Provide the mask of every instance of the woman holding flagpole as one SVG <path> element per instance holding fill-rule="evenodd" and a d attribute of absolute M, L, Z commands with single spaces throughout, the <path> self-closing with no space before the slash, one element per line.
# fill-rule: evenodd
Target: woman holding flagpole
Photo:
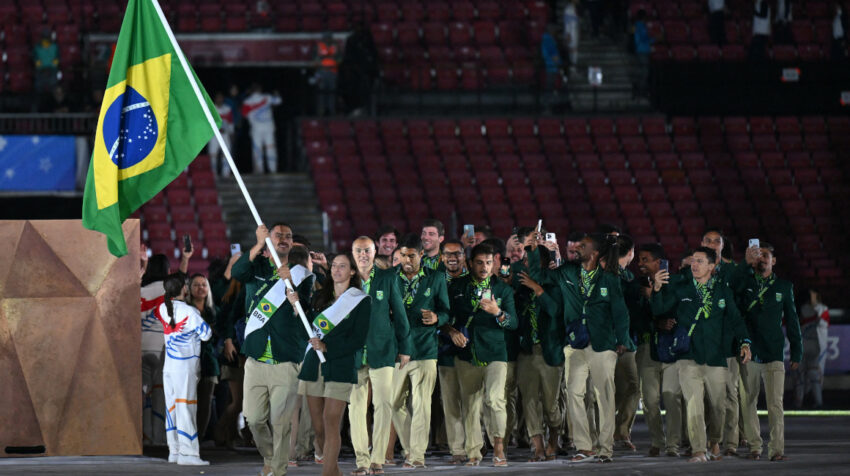
<path fill-rule="evenodd" d="M 299 393 L 307 395 L 315 434 L 317 448 L 322 448 L 323 470 L 322 474 L 326 476 L 336 476 L 341 474 L 338 464 L 338 456 L 340 448 L 340 424 L 353 384 L 357 382 L 357 374 L 355 368 L 355 353 L 364 346 L 369 326 L 371 304 L 369 296 L 361 290 L 355 261 L 350 253 L 335 256 L 331 265 L 331 282 L 315 293 L 309 314 L 318 337 L 310 339 L 299 377 L 302 381 Z M 294 308 L 298 300 L 298 293 L 288 291 L 287 298 Z M 327 360 L 320 365 L 316 351 L 323 352 Z"/>

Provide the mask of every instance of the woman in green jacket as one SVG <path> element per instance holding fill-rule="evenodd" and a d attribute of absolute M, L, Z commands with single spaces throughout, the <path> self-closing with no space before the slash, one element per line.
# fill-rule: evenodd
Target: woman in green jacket
<path fill-rule="evenodd" d="M 323 448 L 323 475 L 339 476 L 338 458 L 341 440 L 340 435 L 341 421 L 353 384 L 357 382 L 356 360 L 355 355 L 364 345 L 368 331 L 371 311 L 370 297 L 361 291 L 355 260 L 350 253 L 335 256 L 332 262 L 330 271 L 332 282 L 327 282 L 323 288 L 314 294 L 308 314 L 318 335 L 309 340 L 309 350 L 305 356 L 299 377 L 303 381 L 299 393 L 307 394 L 317 446 Z M 294 307 L 298 302 L 298 294 L 290 291 L 286 297 Z M 320 365 L 317 351 L 321 351 L 327 361 Z"/>

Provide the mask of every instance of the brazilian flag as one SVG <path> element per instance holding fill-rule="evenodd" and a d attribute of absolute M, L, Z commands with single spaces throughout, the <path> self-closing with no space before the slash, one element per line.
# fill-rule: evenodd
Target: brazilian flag
<path fill-rule="evenodd" d="M 206 119 L 200 102 L 190 83 L 188 74 L 192 74 L 217 124 L 222 123 L 213 103 L 187 63 L 188 72 L 182 66 L 178 54 L 169 38 L 170 31 L 160 17 L 153 0 L 129 0 L 117 43 L 98 120 L 91 162 L 87 177 L 82 212 L 83 224 L 86 228 L 102 232 L 107 236 L 109 250 L 115 257 L 127 254 L 127 246 L 123 237 L 122 224 L 125 219 L 169 184 L 187 167 L 213 135 L 213 130 Z"/>

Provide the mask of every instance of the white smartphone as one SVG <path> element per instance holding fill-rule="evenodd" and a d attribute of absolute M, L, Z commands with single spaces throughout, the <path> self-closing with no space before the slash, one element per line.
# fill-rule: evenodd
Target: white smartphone
<path fill-rule="evenodd" d="M 230 245 L 231 256 L 241 252 L 241 245 L 238 243 L 234 243 Z"/>
<path fill-rule="evenodd" d="M 557 243 L 556 238 L 556 234 L 554 233 L 546 233 L 546 241 L 548 242 Z"/>
<path fill-rule="evenodd" d="M 542 232 L 542 219 L 539 219 L 538 222 L 537 227 L 537 231 L 538 233 Z"/>
<path fill-rule="evenodd" d="M 484 300 L 490 300 L 492 297 L 492 290 L 488 288 L 483 290 L 481 299 Z"/>
<path fill-rule="evenodd" d="M 474 225 L 470 224 L 465 224 L 463 228 L 463 235 L 464 237 L 473 238 L 475 233 L 474 230 Z"/>
<path fill-rule="evenodd" d="M 752 239 L 749 239 L 749 243 L 748 247 L 753 248 L 753 247 L 758 248 L 760 247 L 760 240 L 756 238 Z"/>

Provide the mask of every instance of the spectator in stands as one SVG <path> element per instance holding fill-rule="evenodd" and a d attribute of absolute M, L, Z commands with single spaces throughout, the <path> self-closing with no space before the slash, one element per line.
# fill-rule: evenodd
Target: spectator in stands
<path fill-rule="evenodd" d="M 432 269 L 437 269 L 441 263 L 440 246 L 445 238 L 445 229 L 443 224 L 439 220 L 433 219 L 428 219 L 423 222 L 421 237 L 424 253 L 422 259 L 422 267 L 426 267 Z"/>
<path fill-rule="evenodd" d="M 201 344 L 200 363 L 200 379 L 197 384 L 198 403 L 197 408 L 197 421 L 198 441 L 203 443 L 212 410 L 213 393 L 221 373 L 216 349 L 218 341 L 218 332 L 219 326 L 218 317 L 221 311 L 213 302 L 213 298 L 209 282 L 203 274 L 195 274 L 190 277 L 189 292 L 185 303 L 196 308 L 205 322 L 213 331 L 210 338 Z"/>
<path fill-rule="evenodd" d="M 578 250 L 579 262 L 567 263 L 553 270 L 542 268 L 537 244 L 532 242 L 532 250 L 529 254 L 529 267 L 532 277 L 536 281 L 558 286 L 562 293 L 564 304 L 564 321 L 573 329 L 568 329 L 568 346 L 564 348 L 568 417 L 572 427 L 571 434 L 578 451 L 571 461 L 578 462 L 596 458 L 603 463 L 613 461 L 615 420 L 614 381 L 617 356 L 635 348 L 628 334 L 628 315 L 619 280 L 619 249 L 616 236 L 594 233 L 583 239 Z M 597 445 L 591 436 L 585 397 L 588 391 L 588 375 L 592 384 L 598 407 L 599 432 Z M 605 268 L 601 263 L 609 263 Z"/>
<path fill-rule="evenodd" d="M 253 19 L 252 23 L 258 25 L 265 25 L 260 28 L 256 28 L 256 31 L 271 31 L 266 25 L 270 24 L 269 18 L 271 14 L 271 6 L 267 0 L 257 0 L 255 3 L 252 14 Z"/>
<path fill-rule="evenodd" d="M 793 373 L 799 367 L 803 352 L 799 320 L 795 308 L 792 282 L 777 278 L 774 272 L 776 261 L 773 246 L 762 241 L 759 247 L 747 248 L 746 263 L 753 268 L 747 270 L 738 302 L 753 341 L 752 346 L 753 360 L 741 366 L 741 409 L 745 436 L 749 444 L 750 459 L 759 459 L 762 449 L 762 444 L 757 407 L 762 380 L 764 384 L 769 424 L 770 438 L 768 455 L 771 461 L 785 460 L 783 396 L 785 385 L 784 347 L 786 335 L 790 346 L 790 369 Z M 787 330 L 783 334 L 783 322 Z"/>
<path fill-rule="evenodd" d="M 370 106 L 373 86 L 379 72 L 378 55 L 370 29 L 362 22 L 358 22 L 346 41 L 342 61 L 340 65 L 340 92 L 345 104 L 346 113 L 350 114 L 354 117 L 364 114 Z"/>
<path fill-rule="evenodd" d="M 794 44 L 793 34 L 791 30 L 791 23 L 793 19 L 792 9 L 793 0 L 777 0 L 776 5 L 776 11 L 774 19 L 774 31 L 773 40 L 774 44 Z"/>
<path fill-rule="evenodd" d="M 753 34 L 749 54 L 750 61 L 765 61 L 767 58 L 767 46 L 770 34 L 771 10 L 770 6 L 767 0 L 754 0 L 754 13 L 752 22 Z"/>
<path fill-rule="evenodd" d="M 835 12 L 833 17 L 832 26 L 831 60 L 836 61 L 843 61 L 846 57 L 846 33 L 848 29 L 848 23 L 846 18 L 843 14 L 843 8 L 839 2 L 835 2 Z"/>
<path fill-rule="evenodd" d="M 634 30 L 634 34 L 635 52 L 638 60 L 639 68 L 638 77 L 635 83 L 635 94 L 648 94 L 649 90 L 650 60 L 650 56 L 652 52 L 652 44 L 656 40 L 650 36 L 646 21 L 646 10 L 640 9 L 635 17 Z"/>
<path fill-rule="evenodd" d="M 72 103 L 72 98 L 69 98 L 62 86 L 56 85 L 52 90 L 50 95 L 46 95 L 40 109 L 42 112 L 57 113 L 68 113 L 77 110 L 76 106 Z"/>
<path fill-rule="evenodd" d="M 380 228 L 376 234 L 377 250 L 377 255 L 391 256 L 397 247 L 400 235 L 398 230 L 393 225 L 385 225 Z"/>
<path fill-rule="evenodd" d="M 557 82 L 562 73 L 563 62 L 555 38 L 555 24 L 549 24 L 541 39 L 541 57 L 542 55 L 545 71 L 545 89 L 544 110 L 550 113 L 558 96 L 557 89 Z"/>
<path fill-rule="evenodd" d="M 695 250 L 692 256 L 690 268 L 692 278 L 676 280 L 670 284 L 670 274 L 662 269 L 655 275 L 651 300 L 653 314 L 658 315 L 675 312 L 677 324 L 688 331 L 691 336 L 689 348 L 677 358 L 680 382 L 686 402 L 687 425 L 693 455 L 689 462 L 708 462 L 707 451 L 710 451 L 712 460 L 720 456 L 720 434 L 712 434 L 711 428 L 722 429 L 726 411 L 727 353 L 726 349 L 727 343 L 734 348 L 744 364 L 751 359 L 749 334 L 739 312 L 731 289 L 713 274 L 718 259 L 717 252 L 703 245 Z M 706 413 L 712 421 L 710 425 L 706 425 Z M 705 409 L 705 396 L 710 410 Z"/>
<path fill-rule="evenodd" d="M 317 99 L 317 116 L 334 115 L 336 110 L 337 78 L 340 54 L 337 45 L 334 41 L 331 32 L 325 32 L 322 38 L 316 45 L 314 54 L 316 69 L 315 77 L 318 90 Z"/>
<path fill-rule="evenodd" d="M 724 0 L 708 0 L 709 20 L 709 34 L 712 42 L 714 43 L 719 47 L 723 46 L 726 42 L 725 19 L 726 5 Z"/>
<path fill-rule="evenodd" d="M 828 345 L 828 328 L 830 321 L 829 309 L 821 300 L 820 293 L 812 288 L 803 294 L 807 299 L 800 308 L 803 344 L 803 356 L 802 363 L 795 372 L 794 403 L 796 408 L 802 408 L 805 397 L 810 391 L 814 400 L 813 407 L 817 409 L 823 408 L 822 389 Z"/>
<path fill-rule="evenodd" d="M 58 74 L 59 57 L 58 46 L 51 40 L 51 31 L 45 27 L 42 31 L 40 40 L 33 50 L 33 56 L 35 68 L 35 89 L 37 93 L 45 93 L 53 89 L 58 81 L 57 72 Z"/>
<path fill-rule="evenodd" d="M 508 465 L 505 447 L 507 417 L 505 393 L 507 372 L 507 353 L 504 331 L 517 329 L 517 322 L 512 289 L 500 280 L 492 276 L 494 253 L 491 247 L 483 243 L 472 248 L 470 261 L 471 267 L 469 275 L 451 280 L 449 291 L 452 318 L 456 326 L 466 327 L 468 338 L 460 331 L 449 328 L 452 339 L 459 347 L 455 365 L 457 373 L 464 417 L 465 446 L 468 466 L 479 466 L 482 457 L 481 450 L 483 446 L 481 426 L 482 405 L 485 424 L 494 451 L 493 462 L 495 467 L 504 467 Z"/>
<path fill-rule="evenodd" d="M 604 15 L 604 7 L 603 0 L 585 0 L 584 4 L 588 11 L 590 17 L 591 25 L 592 38 L 598 38 L 600 27 L 602 23 Z"/>
<path fill-rule="evenodd" d="M 577 67 L 578 65 L 578 50 L 580 35 L 580 20 L 577 8 L 577 0 L 569 0 L 564 8 L 563 20 L 564 24 L 564 46 L 567 51 L 570 64 L 569 69 L 570 73 L 574 75 L 578 73 Z"/>
<path fill-rule="evenodd" d="M 232 153 L 233 151 L 235 128 L 233 110 L 225 100 L 224 94 L 220 91 L 215 93 L 215 107 L 222 121 L 220 132 L 226 148 Z M 223 153 L 217 139 L 213 137 L 208 144 L 207 151 L 210 157 L 213 169 L 218 174 L 224 177 L 229 176 L 231 171 L 229 166 L 223 158 Z M 221 161 L 219 156 L 221 153 Z"/>
<path fill-rule="evenodd" d="M 332 260 L 330 281 L 309 301 L 300 293 L 290 292 L 287 297 L 293 308 L 299 301 L 310 302 L 308 318 L 312 321 L 322 320 L 325 325 L 320 335 L 309 340 L 309 346 L 298 376 L 302 393 L 307 394 L 317 443 L 321 440 L 322 455 L 315 460 L 323 465 L 322 474 L 326 476 L 337 476 L 341 474 L 338 463 L 341 440 L 341 425 L 347 402 L 353 399 L 355 392 L 351 385 L 358 380 L 356 365 L 370 329 L 371 309 L 374 302 L 361 289 L 354 258 L 347 253 L 338 255 Z M 328 360 L 320 365 L 316 351 L 322 351 Z M 358 429 L 365 431 L 365 415 Z M 386 443 L 383 444 L 381 463 Z M 279 474 L 285 474 L 285 469 Z"/>
<path fill-rule="evenodd" d="M 275 134 L 275 121 L 272 107 L 282 104 L 280 94 L 276 91 L 271 95 L 264 92 L 262 86 L 258 83 L 253 83 L 249 97 L 245 98 L 241 108 L 242 114 L 248 119 L 251 129 L 252 152 L 253 158 L 253 174 L 260 174 L 264 173 L 263 160 L 269 172 L 274 174 L 277 170 L 277 150 Z"/>

